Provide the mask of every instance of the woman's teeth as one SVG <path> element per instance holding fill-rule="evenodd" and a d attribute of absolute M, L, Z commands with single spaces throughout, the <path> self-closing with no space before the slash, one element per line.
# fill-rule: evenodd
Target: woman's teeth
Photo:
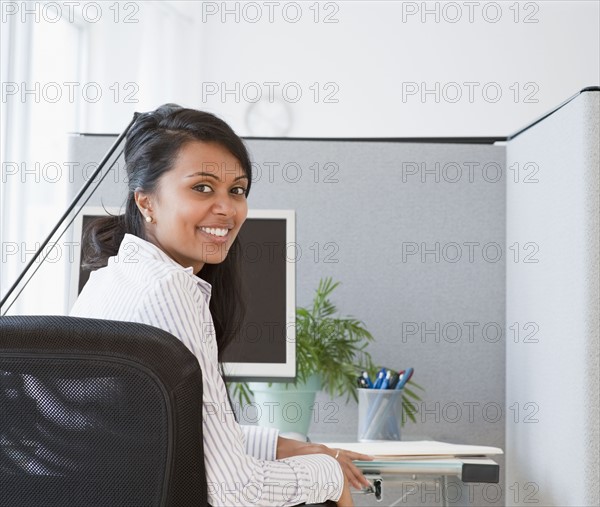
<path fill-rule="evenodd" d="M 202 231 L 216 236 L 222 237 L 228 234 L 228 229 L 213 228 L 200 227 Z"/>

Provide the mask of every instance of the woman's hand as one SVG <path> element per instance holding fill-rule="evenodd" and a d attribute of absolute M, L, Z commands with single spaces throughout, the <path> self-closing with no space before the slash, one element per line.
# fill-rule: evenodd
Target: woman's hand
<path fill-rule="evenodd" d="M 332 455 L 340 464 L 344 473 L 344 475 L 350 485 L 359 490 L 366 487 L 371 487 L 371 485 L 360 470 L 354 465 L 353 460 L 370 461 L 374 460 L 373 456 L 363 454 L 341 449 L 333 449 L 323 446 L 327 450 L 326 454 Z"/>
<path fill-rule="evenodd" d="M 342 494 L 336 503 L 338 507 L 354 507 L 354 504 L 349 485 L 347 478 L 345 476 Z"/>
<path fill-rule="evenodd" d="M 327 454 L 333 457 L 339 462 L 345 477 L 345 484 L 348 483 L 348 490 L 350 485 L 358 489 L 371 486 L 360 470 L 353 464 L 352 460 L 358 460 L 369 461 L 374 460 L 372 456 L 341 449 L 334 449 L 321 444 L 302 442 L 295 440 L 282 437 L 278 437 L 276 459 L 281 459 L 293 456 L 312 454 Z"/>

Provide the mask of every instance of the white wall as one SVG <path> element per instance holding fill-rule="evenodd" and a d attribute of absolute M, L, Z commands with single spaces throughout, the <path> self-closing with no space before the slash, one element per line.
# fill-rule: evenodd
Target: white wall
<path fill-rule="evenodd" d="M 504 136 L 513 133 L 585 87 L 600 84 L 598 37 L 600 29 L 598 1 L 490 2 L 389 2 L 330 2 L 299 2 L 299 12 L 290 1 L 271 6 L 273 22 L 269 22 L 269 3 L 258 2 L 173 2 L 161 10 L 138 1 L 140 24 L 110 23 L 93 27 L 89 57 L 89 79 L 123 83 L 138 82 L 140 103 L 132 105 L 107 101 L 89 106 L 90 115 L 85 124 L 87 131 L 120 132 L 133 109 L 150 109 L 168 100 L 207 109 L 223 116 L 242 135 L 285 135 L 297 137 L 325 137 Z M 263 104 L 253 118 L 253 130 L 246 125 L 248 109 L 258 90 L 268 99 L 269 81 L 277 91 L 290 82 L 283 104 Z M 416 83 L 418 94 L 401 96 L 406 83 Z M 423 88 L 434 89 L 439 82 L 439 104 L 434 93 L 421 98 Z M 277 125 L 286 123 L 285 107 L 290 108 L 291 124 L 289 131 Z M 292 104 L 298 83 L 303 98 Z M 224 89 L 234 90 L 237 82 L 240 91 L 221 97 Z M 325 103 L 324 96 L 331 92 L 337 103 Z M 318 82 L 319 98 L 315 104 L 313 84 Z M 157 24 L 174 21 L 165 32 Z M 492 102 L 497 89 L 503 94 L 497 102 Z M 298 11 L 301 17 L 296 23 L 285 21 L 296 17 Z M 256 23 L 251 22 L 259 13 L 263 16 Z M 463 97 L 451 103 L 458 91 Z M 451 23 L 459 12 L 461 20 Z M 318 10 L 319 22 L 313 20 Z"/>
<path fill-rule="evenodd" d="M 291 106 L 293 123 L 288 135 L 300 137 L 493 136 L 507 135 L 524 126 L 584 87 L 600 83 L 598 41 L 599 15 L 598 2 L 480 2 L 473 9 L 473 23 L 469 22 L 468 2 L 450 3 L 459 6 L 463 18 L 455 23 L 448 22 L 458 11 L 446 2 L 428 2 L 426 8 L 441 13 L 437 23 L 433 13 L 421 19 L 422 2 L 336 2 L 320 8 L 321 15 L 334 12 L 338 23 L 315 23 L 309 3 L 302 3 L 302 18 L 295 24 L 283 20 L 284 7 L 274 9 L 274 23 L 267 22 L 268 10 L 263 7 L 263 20 L 256 23 L 245 21 L 255 15 L 251 9 L 241 10 L 239 23 L 231 13 L 222 18 L 223 9 L 211 16 L 206 5 L 201 57 L 203 82 L 225 83 L 231 90 L 237 81 L 241 88 L 251 82 L 300 83 L 303 94 L 302 99 Z M 209 97 L 205 104 L 227 117 L 241 133 L 261 135 L 246 128 L 244 117 L 248 104 L 229 97 Z M 451 101 L 457 88 L 447 83 L 459 83 L 464 98 L 454 103 L 445 101 L 443 92 L 437 104 L 433 93 L 422 101 L 420 95 L 402 97 L 403 82 L 434 89 L 435 82 Z M 338 103 L 315 102 L 310 86 L 314 83 L 336 83 Z M 482 87 L 488 83 L 489 100 L 497 82 L 503 97 L 493 104 L 482 97 Z M 470 103 L 465 82 L 480 83 Z M 495 4 L 501 7 L 501 19 L 495 23 L 485 21 L 496 16 Z M 520 93 L 517 104 L 510 86 L 517 82 Z M 534 92 L 535 103 L 524 103 L 525 95 Z M 538 23 L 523 23 L 527 15 Z M 288 17 L 294 16 L 294 10 L 288 7 Z M 521 22 L 513 22 L 518 10 Z M 418 9 L 419 14 L 409 15 L 411 9 Z M 253 88 L 247 87 L 248 99 Z"/>
<path fill-rule="evenodd" d="M 86 62 L 87 67 L 84 78 L 86 82 L 100 83 L 105 95 L 99 102 L 84 102 L 85 113 L 82 132 L 117 133 L 122 131 L 132 118 L 133 113 L 151 110 L 166 102 L 175 102 L 184 105 L 193 105 L 197 102 L 200 61 L 202 51 L 201 28 L 194 18 L 194 2 L 130 2 L 121 4 L 119 22 L 114 22 L 114 12 L 104 8 L 105 13 L 100 22 L 88 24 L 88 42 Z M 136 8 L 124 7 L 128 4 Z"/>

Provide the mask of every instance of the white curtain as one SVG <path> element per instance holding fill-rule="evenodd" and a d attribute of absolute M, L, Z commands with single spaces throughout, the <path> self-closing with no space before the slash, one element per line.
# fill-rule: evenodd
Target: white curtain
<path fill-rule="evenodd" d="M 91 27 L 87 79 L 101 84 L 103 88 L 111 87 L 111 97 L 97 103 L 86 102 L 84 106 L 86 111 L 84 129 L 88 132 L 116 133 L 122 131 L 134 113 L 151 110 L 166 102 L 175 102 L 190 106 L 197 105 L 200 97 L 201 27 L 199 13 L 199 2 L 135 2 L 139 10 L 122 10 L 130 16 L 129 22 L 97 24 Z"/>
<path fill-rule="evenodd" d="M 40 2 L 14 3 L 19 11 L 14 15 L 7 15 L 4 24 L 8 34 L 2 45 L 2 106 L 2 184 L 1 225 L 2 263 L 0 269 L 0 293 L 4 295 L 27 263 L 33 259 L 34 253 L 59 217 L 64 205 L 69 175 L 64 164 L 66 160 L 65 132 L 77 130 L 77 101 L 64 84 L 80 81 L 79 54 L 82 32 L 79 24 L 56 18 L 56 12 L 38 10 L 38 14 L 21 15 L 21 9 L 36 12 Z M 40 294 L 28 299 L 27 313 L 53 313 L 55 298 Z M 54 276 L 56 266 L 44 266 L 36 277 L 40 284 L 60 292 L 63 287 L 63 278 Z M 52 265 L 59 262 L 55 254 L 49 258 Z"/>

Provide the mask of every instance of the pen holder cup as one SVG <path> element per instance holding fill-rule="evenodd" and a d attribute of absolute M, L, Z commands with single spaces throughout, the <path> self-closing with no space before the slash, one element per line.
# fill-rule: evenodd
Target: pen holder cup
<path fill-rule="evenodd" d="M 358 408 L 359 412 L 358 423 L 358 441 L 363 442 L 401 440 L 402 408 L 402 399 L 403 389 L 395 390 L 358 388 Z"/>

